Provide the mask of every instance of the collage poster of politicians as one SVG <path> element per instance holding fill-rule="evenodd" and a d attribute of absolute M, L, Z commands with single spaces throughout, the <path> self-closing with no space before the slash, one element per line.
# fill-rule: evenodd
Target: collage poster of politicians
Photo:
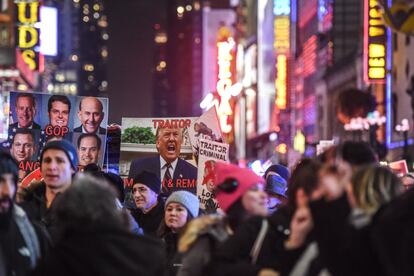
<path fill-rule="evenodd" d="M 160 179 L 161 185 L 161 196 L 165 198 L 174 191 L 179 190 L 186 190 L 196 194 L 197 176 L 197 169 L 192 152 L 188 132 L 190 125 L 194 122 L 196 118 L 191 117 L 179 118 L 122 118 L 122 144 L 124 149 L 121 152 L 120 174 L 125 177 L 125 206 L 132 208 L 135 206 L 131 192 L 134 177 L 145 171 L 152 173 Z M 124 148 L 130 147 L 130 150 Z"/>
<path fill-rule="evenodd" d="M 102 167 L 106 141 L 106 128 L 108 121 L 108 98 L 70 96 L 57 94 L 10 92 L 9 100 L 10 108 L 8 134 L 8 139 L 2 146 L 9 148 L 10 152 L 13 157 L 19 164 L 19 181 L 21 182 L 25 177 L 34 172 L 39 172 L 40 162 L 40 153 L 43 147 L 48 141 L 65 139 L 70 141 L 77 149 L 79 161 L 79 170 L 91 163 L 95 163 Z"/>

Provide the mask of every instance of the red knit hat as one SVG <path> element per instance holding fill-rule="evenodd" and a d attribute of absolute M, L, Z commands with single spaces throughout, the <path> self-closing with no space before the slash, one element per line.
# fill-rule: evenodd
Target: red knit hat
<path fill-rule="evenodd" d="M 216 198 L 218 202 L 221 209 L 226 212 L 239 198 L 241 198 L 246 191 L 258 183 L 264 184 L 265 182 L 263 178 L 257 175 L 249 169 L 245 168 L 241 168 L 235 165 L 223 163 L 224 162 L 217 162 L 215 166 L 216 179 L 214 183 L 218 186 L 216 190 Z M 227 179 L 233 179 L 237 181 L 237 186 L 234 191 L 230 192 L 223 191 L 220 187 Z"/>

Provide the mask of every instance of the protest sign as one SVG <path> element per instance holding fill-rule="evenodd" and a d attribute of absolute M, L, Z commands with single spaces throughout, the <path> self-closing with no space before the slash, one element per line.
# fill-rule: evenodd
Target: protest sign
<path fill-rule="evenodd" d="M 190 125 L 189 131 L 189 136 L 194 154 L 197 158 L 199 147 L 200 139 L 209 140 L 219 142 L 225 142 L 221 131 L 219 122 L 215 106 L 213 106 Z"/>
<path fill-rule="evenodd" d="M 188 132 L 190 125 L 194 122 L 196 118 L 122 118 L 122 128 L 121 161 L 120 168 L 121 176 L 125 177 L 126 194 L 125 203 L 127 207 L 134 208 L 135 205 L 132 198 L 131 191 L 133 183 L 133 178 L 142 172 L 147 171 L 156 175 L 161 180 L 161 196 L 166 197 L 174 191 L 179 190 L 186 190 L 195 194 L 196 190 L 197 168 L 193 165 L 191 147 Z"/>
<path fill-rule="evenodd" d="M 408 167 L 406 161 L 407 160 L 397 160 L 399 161 L 391 162 L 388 165 L 391 169 L 397 176 L 401 177 L 407 174 L 408 172 Z"/>
<path fill-rule="evenodd" d="M 12 156 L 18 162 L 20 181 L 29 173 L 39 168 L 39 160 L 41 150 L 48 141 L 65 139 L 70 141 L 77 149 L 80 168 L 88 164 L 95 163 L 102 167 L 106 140 L 106 131 L 108 108 L 108 99 L 104 98 L 90 97 L 84 97 L 61 95 L 55 95 L 43 93 L 32 93 L 10 92 L 9 100 L 10 106 L 8 133 L 8 140 L 2 145 L 9 149 Z"/>
<path fill-rule="evenodd" d="M 321 154 L 329 148 L 333 146 L 334 144 L 334 140 L 320 140 L 316 147 L 316 155 L 320 155 Z"/>
<path fill-rule="evenodd" d="M 204 139 L 199 139 L 199 155 L 198 170 L 197 193 L 200 203 L 200 208 L 211 212 L 215 211 L 219 207 L 215 198 L 215 194 L 214 187 L 215 189 L 214 177 L 215 179 L 214 168 L 215 162 L 219 161 L 224 162 L 228 162 L 229 158 L 229 145 Z"/>

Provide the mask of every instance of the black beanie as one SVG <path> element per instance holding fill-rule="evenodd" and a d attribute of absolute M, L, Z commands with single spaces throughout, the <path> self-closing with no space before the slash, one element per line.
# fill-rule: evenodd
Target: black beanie
<path fill-rule="evenodd" d="M 13 175 L 14 179 L 14 184 L 17 185 L 18 175 L 18 167 L 15 161 L 10 154 L 2 150 L 0 152 L 0 175 L 7 174 L 9 173 Z"/>
<path fill-rule="evenodd" d="M 148 171 L 144 171 L 134 177 L 134 179 L 133 183 L 136 184 L 138 183 L 143 184 L 152 190 L 157 194 L 159 194 L 161 190 L 161 182 L 159 177 L 157 177 L 154 173 L 146 172 Z"/>
<path fill-rule="evenodd" d="M 77 153 L 75 148 L 72 144 L 65 140 L 62 140 L 58 141 L 53 141 L 47 142 L 42 151 L 40 157 L 40 166 L 42 163 L 43 155 L 47 150 L 52 149 L 60 150 L 64 152 L 67 156 L 69 160 L 74 171 L 77 171 L 78 167 L 78 158 Z"/>

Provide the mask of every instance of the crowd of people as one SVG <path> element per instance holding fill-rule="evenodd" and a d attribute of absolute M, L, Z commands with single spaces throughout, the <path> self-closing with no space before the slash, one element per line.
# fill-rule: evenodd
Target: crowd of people
<path fill-rule="evenodd" d="M 189 191 L 181 190 L 173 191 L 167 196 L 162 190 L 162 179 L 152 172 L 134 167 L 138 172 L 133 178 L 131 192 L 135 206 L 124 206 L 124 181 L 116 174 L 102 172 L 96 164 L 87 165 L 82 172 L 76 172 L 79 163 L 77 149 L 65 140 L 47 142 L 40 154 L 40 169 L 44 180 L 23 188 L 18 186 L 18 169 L 15 159 L 8 153 L 0 152 L 0 275 L 258 275 L 262 276 L 281 275 L 414 275 L 414 264 L 409 260 L 414 254 L 413 216 L 414 192 L 409 185 L 387 167 L 379 164 L 377 157 L 369 145 L 362 142 L 348 142 L 332 147 L 314 159 L 304 158 L 290 170 L 279 164 L 270 165 L 262 177 L 249 169 L 218 161 L 214 167 L 214 191 L 220 209 L 212 213 L 201 210 L 198 197 Z"/>

